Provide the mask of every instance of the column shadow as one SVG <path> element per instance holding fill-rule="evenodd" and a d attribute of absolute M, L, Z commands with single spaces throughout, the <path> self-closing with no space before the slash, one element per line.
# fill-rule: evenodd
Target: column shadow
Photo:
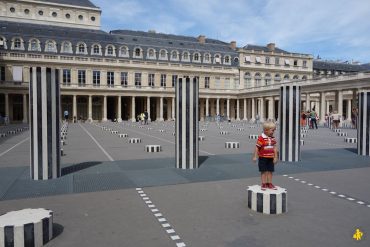
<path fill-rule="evenodd" d="M 81 163 L 77 164 L 62 168 L 61 172 L 62 176 L 77 172 L 94 166 L 101 164 L 101 162 L 83 162 L 85 163 Z"/>

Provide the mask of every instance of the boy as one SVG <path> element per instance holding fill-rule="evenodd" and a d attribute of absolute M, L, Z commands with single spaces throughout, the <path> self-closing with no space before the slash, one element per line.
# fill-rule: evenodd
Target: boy
<path fill-rule="evenodd" d="M 276 141 L 273 135 L 276 128 L 275 123 L 269 121 L 263 123 L 263 133 L 258 137 L 253 158 L 254 163 L 257 159 L 258 154 L 258 162 L 259 170 L 261 173 L 261 179 L 262 183 L 261 188 L 262 190 L 266 190 L 267 188 L 275 190 L 277 189 L 272 183 L 272 174 L 274 171 L 274 166 L 278 160 L 278 151 L 276 145 Z"/>

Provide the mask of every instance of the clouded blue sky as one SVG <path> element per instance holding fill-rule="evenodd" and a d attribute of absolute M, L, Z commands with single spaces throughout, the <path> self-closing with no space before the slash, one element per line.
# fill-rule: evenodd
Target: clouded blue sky
<path fill-rule="evenodd" d="M 102 28 L 106 31 L 121 29 L 147 31 L 153 29 L 159 32 L 197 37 L 200 34 L 227 42 L 235 40 L 239 48 L 248 44 L 263 45 L 273 42 L 280 48 L 288 51 L 311 54 L 315 56 L 319 55 L 324 59 L 356 60 L 363 63 L 370 62 L 370 0 L 233 0 L 229 1 L 225 0 L 90 0 L 102 10 Z"/>

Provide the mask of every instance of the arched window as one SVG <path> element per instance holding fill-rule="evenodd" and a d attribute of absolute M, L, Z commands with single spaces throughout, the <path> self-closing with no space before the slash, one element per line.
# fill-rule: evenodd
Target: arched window
<path fill-rule="evenodd" d="M 138 48 L 138 47 L 134 49 L 134 57 L 137 58 L 142 58 L 142 52 L 141 48 Z"/>
<path fill-rule="evenodd" d="M 258 72 L 256 73 L 254 79 L 255 77 L 255 86 L 257 87 L 262 86 L 261 83 L 262 77 L 261 79 L 261 74 Z"/>
<path fill-rule="evenodd" d="M 151 48 L 149 50 L 148 48 L 147 58 L 151 59 L 155 59 L 156 58 L 155 55 L 155 50 Z"/>
<path fill-rule="evenodd" d="M 299 79 L 298 75 L 294 75 L 293 78 L 294 81 L 297 81 Z"/>
<path fill-rule="evenodd" d="M 5 49 L 7 49 L 7 43 L 5 38 L 1 36 L 0 37 L 0 48 Z"/>
<path fill-rule="evenodd" d="M 21 38 L 17 37 L 15 38 L 13 38 L 12 43 L 12 49 L 17 50 L 24 50 L 24 46 L 23 41 Z"/>
<path fill-rule="evenodd" d="M 32 39 L 29 41 L 29 45 L 28 50 L 31 51 L 41 51 L 40 42 L 38 39 Z"/>
<path fill-rule="evenodd" d="M 274 81 L 278 83 L 282 80 L 281 79 L 280 74 L 275 74 Z"/>
<path fill-rule="evenodd" d="M 172 51 L 171 54 L 171 60 L 177 61 L 178 59 L 178 51 Z"/>
<path fill-rule="evenodd" d="M 207 52 L 204 56 L 204 63 L 210 63 L 210 54 L 208 53 Z"/>
<path fill-rule="evenodd" d="M 252 78 L 250 73 L 248 72 L 247 71 L 244 75 L 244 87 L 247 88 L 251 88 L 252 86 Z"/>
<path fill-rule="evenodd" d="M 121 48 L 120 46 L 119 52 L 119 56 L 122 57 L 128 57 L 129 55 L 128 48 L 126 46 L 122 46 Z"/>
<path fill-rule="evenodd" d="M 45 52 L 57 52 L 56 43 L 56 42 L 52 40 L 49 40 L 45 42 Z"/>
<path fill-rule="evenodd" d="M 105 55 L 108 56 L 115 56 L 115 47 L 113 45 L 110 45 L 106 46 L 106 48 Z"/>
<path fill-rule="evenodd" d="M 163 49 L 161 50 L 160 51 L 160 59 L 165 60 L 167 60 L 167 51 Z"/>
<path fill-rule="evenodd" d="M 102 55 L 101 50 L 101 46 L 97 44 L 94 44 L 92 47 L 92 54 L 95 55 Z"/>
<path fill-rule="evenodd" d="M 265 85 L 270 85 L 271 83 L 271 76 L 268 72 L 265 76 Z"/>
<path fill-rule="evenodd" d="M 64 41 L 62 44 L 61 48 L 61 52 L 64 53 L 73 53 L 72 49 L 72 45 L 71 42 L 67 41 Z"/>
<path fill-rule="evenodd" d="M 221 63 L 221 59 L 219 54 L 216 54 L 214 57 L 214 63 L 216 64 L 220 64 Z"/>
<path fill-rule="evenodd" d="M 287 74 L 285 75 L 284 76 L 284 82 L 290 81 L 289 80 L 290 78 L 288 74 Z"/>
<path fill-rule="evenodd" d="M 78 43 L 77 46 L 77 52 L 75 53 L 80 54 L 87 54 L 86 44 L 84 43 Z"/>
<path fill-rule="evenodd" d="M 303 77 L 302 75 L 302 80 L 307 80 L 307 76 L 305 74 Z"/>
<path fill-rule="evenodd" d="M 225 56 L 224 59 L 224 63 L 226 64 L 230 64 L 230 56 Z"/>
<path fill-rule="evenodd" d="M 193 61 L 196 62 L 200 62 L 200 58 L 199 53 L 194 53 L 193 57 Z"/>
<path fill-rule="evenodd" d="M 189 54 L 190 53 L 186 51 L 182 53 L 184 54 L 183 55 L 182 60 L 185 61 L 190 61 Z"/>

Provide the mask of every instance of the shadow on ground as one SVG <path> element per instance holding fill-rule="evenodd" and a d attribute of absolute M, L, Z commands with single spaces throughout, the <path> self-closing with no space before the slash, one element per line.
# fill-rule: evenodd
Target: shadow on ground
<path fill-rule="evenodd" d="M 85 162 L 83 163 L 77 164 L 62 168 L 61 171 L 62 176 L 77 172 L 91 167 L 96 166 L 102 163 L 100 162 Z"/>

